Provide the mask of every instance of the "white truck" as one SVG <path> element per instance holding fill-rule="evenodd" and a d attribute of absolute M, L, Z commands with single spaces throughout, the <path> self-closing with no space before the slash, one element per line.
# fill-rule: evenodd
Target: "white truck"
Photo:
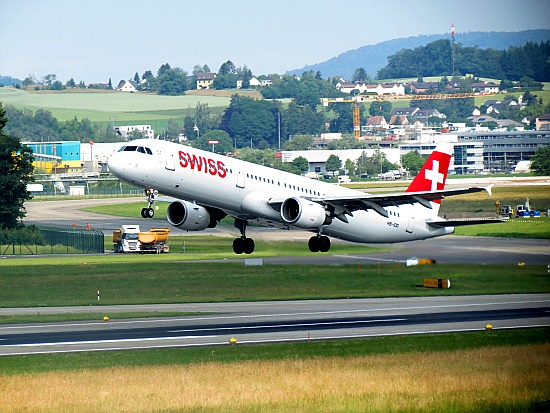
<path fill-rule="evenodd" d="M 139 225 L 123 225 L 120 229 L 113 232 L 114 253 L 121 253 L 137 252 L 146 253 L 160 253 L 169 252 L 169 247 L 166 243 L 170 229 L 168 228 L 151 228 L 149 232 L 141 232 Z"/>
<path fill-rule="evenodd" d="M 139 225 L 123 225 L 121 229 L 113 231 L 114 253 L 140 252 L 140 243 L 138 237 L 140 230 Z"/>

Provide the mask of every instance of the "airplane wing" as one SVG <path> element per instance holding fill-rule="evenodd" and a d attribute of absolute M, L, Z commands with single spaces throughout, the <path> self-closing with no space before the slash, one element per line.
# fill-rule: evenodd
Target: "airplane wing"
<path fill-rule="evenodd" d="M 432 221 L 428 221 L 427 224 L 432 227 L 438 228 L 447 227 L 453 227 L 475 225 L 482 224 L 497 223 L 501 223 L 506 221 L 506 219 L 498 218 L 468 218 L 466 219 L 456 219 L 450 220 Z"/>
<path fill-rule="evenodd" d="M 332 207 L 350 215 L 357 210 L 366 210 L 370 209 L 387 218 L 388 214 L 384 208 L 390 206 L 395 206 L 418 203 L 429 209 L 434 207 L 429 203 L 450 196 L 486 191 L 491 194 L 492 185 L 485 187 L 471 187 L 467 188 L 430 191 L 410 192 L 383 194 L 372 194 L 344 196 L 314 198 L 308 198 L 314 201 Z"/>

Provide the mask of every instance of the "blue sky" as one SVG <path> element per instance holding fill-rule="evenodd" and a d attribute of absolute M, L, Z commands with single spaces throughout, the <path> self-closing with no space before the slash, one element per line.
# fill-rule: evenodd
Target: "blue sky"
<path fill-rule="evenodd" d="M 550 0 L 224 0 L 0 0 L 0 75 L 24 78 L 31 73 L 41 77 L 53 72 L 63 83 L 72 77 L 77 82 L 107 82 L 110 77 L 115 84 L 122 79 L 128 79 L 147 70 L 155 72 L 164 62 L 192 73 L 193 66 L 206 64 L 216 73 L 223 62 L 230 60 L 238 67 L 246 64 L 256 75 L 284 72 L 327 60 L 346 51 L 392 39 L 426 34 L 449 33 L 452 21 L 456 26 L 457 33 L 472 31 L 516 31 L 550 27 Z"/>

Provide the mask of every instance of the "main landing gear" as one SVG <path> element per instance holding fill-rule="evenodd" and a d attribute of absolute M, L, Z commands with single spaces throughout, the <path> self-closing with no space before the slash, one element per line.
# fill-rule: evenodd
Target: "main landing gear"
<path fill-rule="evenodd" d="M 234 225 L 241 233 L 241 238 L 236 238 L 233 242 L 233 251 L 237 254 L 251 254 L 255 248 L 255 244 L 252 238 L 246 238 L 245 232 L 247 224 L 246 220 L 235 219 Z"/>
<path fill-rule="evenodd" d="M 308 246 L 310 251 L 313 252 L 327 252 L 329 251 L 331 246 L 331 242 L 329 238 L 320 234 L 316 235 L 318 236 L 314 236 L 309 239 Z"/>
<path fill-rule="evenodd" d="M 158 191 L 153 189 L 154 188 L 146 188 L 145 191 L 146 198 L 148 202 L 148 207 L 146 208 L 142 208 L 141 213 L 142 218 L 153 218 L 154 216 L 154 210 L 152 207 L 153 203 L 154 205 L 155 200 L 158 195 Z"/>

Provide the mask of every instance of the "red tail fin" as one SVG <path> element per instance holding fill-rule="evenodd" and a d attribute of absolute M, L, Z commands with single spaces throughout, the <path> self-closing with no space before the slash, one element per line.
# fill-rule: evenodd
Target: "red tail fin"
<path fill-rule="evenodd" d="M 452 145 L 445 143 L 439 143 L 427 160 L 409 187 L 406 192 L 431 191 L 444 189 L 446 179 L 452 154 Z"/>

